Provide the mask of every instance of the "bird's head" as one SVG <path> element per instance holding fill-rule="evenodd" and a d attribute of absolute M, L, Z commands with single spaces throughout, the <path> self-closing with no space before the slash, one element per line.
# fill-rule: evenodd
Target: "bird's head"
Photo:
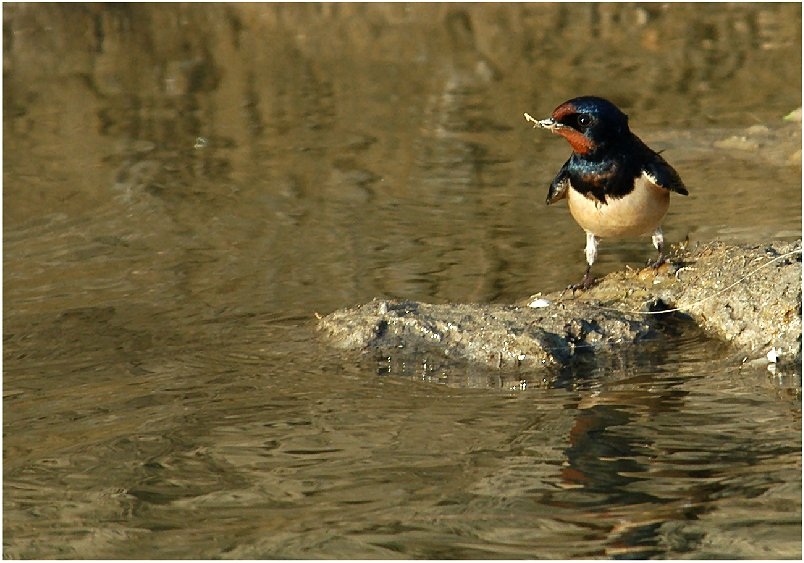
<path fill-rule="evenodd" d="M 537 121 L 538 125 L 564 137 L 570 144 L 574 152 L 580 155 L 588 155 L 615 143 L 620 139 L 629 134 L 628 117 L 610 101 L 599 97 L 589 96 L 583 96 L 566 101 L 557 107 L 547 119 Z"/>

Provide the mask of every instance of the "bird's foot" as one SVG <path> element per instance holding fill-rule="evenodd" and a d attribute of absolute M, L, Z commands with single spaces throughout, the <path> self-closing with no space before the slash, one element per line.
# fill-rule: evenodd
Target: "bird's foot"
<path fill-rule="evenodd" d="M 587 272 L 581 282 L 576 284 L 572 284 L 568 285 L 562 294 L 568 291 L 572 291 L 573 295 L 577 291 L 585 291 L 597 284 L 598 280 L 592 276 Z"/>
<path fill-rule="evenodd" d="M 666 256 L 662 252 L 655 261 L 648 261 L 646 268 L 651 268 L 656 271 L 663 265 L 668 261 Z"/>

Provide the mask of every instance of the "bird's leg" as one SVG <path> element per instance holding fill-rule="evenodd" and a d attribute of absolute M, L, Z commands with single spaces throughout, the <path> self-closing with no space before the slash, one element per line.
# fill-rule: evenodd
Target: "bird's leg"
<path fill-rule="evenodd" d="M 596 280 L 591 274 L 591 268 L 597 257 L 599 240 L 595 235 L 587 231 L 586 234 L 586 243 L 585 252 L 587 263 L 588 264 L 583 278 L 580 283 L 571 285 L 567 288 L 573 291 L 579 290 L 586 290 L 593 286 Z"/>
<path fill-rule="evenodd" d="M 596 280 L 590 273 L 591 269 L 591 265 L 588 265 L 585 271 L 584 276 L 580 284 L 573 285 L 573 290 L 579 289 L 586 290 L 593 286 Z"/>
<path fill-rule="evenodd" d="M 651 262 L 648 263 L 649 267 L 657 269 L 666 261 L 666 257 L 664 253 L 664 242 L 663 233 L 661 227 L 657 227 L 657 228 L 652 235 L 652 241 L 654 246 L 657 250 L 659 254 L 656 261 L 651 263 Z"/>

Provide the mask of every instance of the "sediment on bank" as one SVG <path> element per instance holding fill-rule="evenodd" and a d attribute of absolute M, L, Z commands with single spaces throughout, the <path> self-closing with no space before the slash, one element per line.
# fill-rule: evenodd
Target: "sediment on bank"
<path fill-rule="evenodd" d="M 711 242 L 688 248 L 674 248 L 670 261 L 659 269 L 625 270 L 609 274 L 590 290 L 573 294 L 569 291 L 538 294 L 515 304 L 430 304 L 412 301 L 376 299 L 369 303 L 336 311 L 318 320 L 318 329 L 334 347 L 365 352 L 380 351 L 404 355 L 433 354 L 496 368 L 534 368 L 566 365 L 578 353 L 606 353 L 661 334 L 662 320 L 671 314 L 695 323 L 712 336 L 725 341 L 747 359 L 769 361 L 801 368 L 801 240 L 739 245 Z"/>

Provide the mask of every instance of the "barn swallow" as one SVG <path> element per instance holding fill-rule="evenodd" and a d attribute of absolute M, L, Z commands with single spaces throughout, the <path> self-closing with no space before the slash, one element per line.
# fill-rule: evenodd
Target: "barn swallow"
<path fill-rule="evenodd" d="M 582 282 L 568 287 L 574 290 L 590 288 L 596 282 L 590 273 L 598 253 L 599 239 L 629 237 L 651 233 L 653 244 L 660 255 L 652 267 L 657 267 L 664 262 L 664 242 L 661 223 L 668 209 L 671 191 L 684 195 L 689 194 L 676 170 L 666 162 L 660 154 L 650 148 L 629 129 L 628 116 L 608 100 L 590 95 L 569 100 L 558 106 L 547 119 L 537 120 L 525 113 L 526 120 L 565 138 L 569 143 L 573 152 L 550 185 L 547 197 L 547 205 L 566 198 L 573 218 L 586 232 L 585 256 L 588 264 Z"/>

